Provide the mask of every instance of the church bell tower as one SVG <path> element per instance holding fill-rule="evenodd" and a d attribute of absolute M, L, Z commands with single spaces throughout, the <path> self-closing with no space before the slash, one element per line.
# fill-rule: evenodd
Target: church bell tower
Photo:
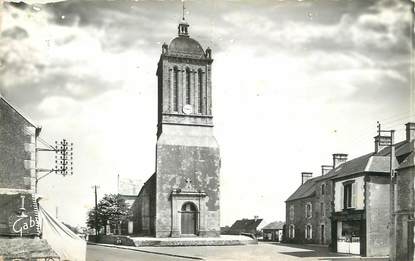
<path fill-rule="evenodd" d="M 156 237 L 211 236 L 219 236 L 220 232 L 219 214 L 219 180 L 220 160 L 219 147 L 213 133 L 212 98 L 211 67 L 213 61 L 210 48 L 203 49 L 199 42 L 191 38 L 189 34 L 189 25 L 183 17 L 178 26 L 178 35 L 168 44 L 163 44 L 157 70 L 158 84 L 158 113 L 156 163 L 156 204 L 155 233 Z"/>

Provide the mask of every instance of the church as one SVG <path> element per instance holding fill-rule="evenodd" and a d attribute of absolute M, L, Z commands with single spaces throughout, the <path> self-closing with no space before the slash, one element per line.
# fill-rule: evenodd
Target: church
<path fill-rule="evenodd" d="M 189 25 L 183 17 L 178 26 L 178 36 L 171 40 L 170 45 L 163 44 L 156 74 L 158 79 L 158 114 L 156 154 L 156 171 L 144 184 L 137 198 L 132 206 L 134 234 L 158 237 L 218 237 L 220 233 L 219 176 L 221 162 L 218 144 L 213 133 L 212 98 L 211 67 L 213 62 L 211 48 L 203 49 L 199 42 L 189 37 Z"/>

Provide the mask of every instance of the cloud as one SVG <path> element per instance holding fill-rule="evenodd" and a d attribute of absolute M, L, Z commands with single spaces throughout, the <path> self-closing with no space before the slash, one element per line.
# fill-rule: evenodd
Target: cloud
<path fill-rule="evenodd" d="M 253 216 L 253 212 L 261 210 L 268 220 L 283 219 L 283 202 L 298 185 L 300 171 L 318 169 L 321 163 L 328 163 L 332 152 L 339 151 L 358 156 L 372 148 L 372 138 L 376 120 L 408 112 L 409 96 L 409 43 L 410 5 L 402 1 L 369 0 L 336 1 L 189 1 L 187 6 L 191 37 L 213 50 L 213 104 L 215 132 L 220 144 L 223 165 L 222 172 L 223 223 L 228 224 L 237 218 Z M 156 127 L 156 79 L 155 72 L 162 44 L 175 37 L 181 10 L 180 2 L 171 1 L 66 1 L 44 5 L 5 4 L 2 37 L 0 44 L 0 91 L 45 127 L 42 134 L 46 138 L 67 137 L 77 144 L 77 174 L 69 180 L 44 181 L 46 194 L 54 195 L 47 185 L 57 184 L 55 190 L 70 184 L 82 184 L 73 189 L 81 196 L 70 203 L 61 198 L 54 203 L 65 202 L 70 210 L 88 203 L 89 184 L 101 182 L 103 192 L 113 190 L 116 174 L 139 177 L 145 180 L 154 170 L 154 150 Z M 245 196 L 247 204 L 237 213 L 230 213 L 229 209 L 235 209 L 234 194 Z M 80 216 L 62 212 L 77 222 L 82 222 Z M 283 180 L 287 186 L 276 186 Z M 274 210 L 268 208 L 278 202 Z"/>

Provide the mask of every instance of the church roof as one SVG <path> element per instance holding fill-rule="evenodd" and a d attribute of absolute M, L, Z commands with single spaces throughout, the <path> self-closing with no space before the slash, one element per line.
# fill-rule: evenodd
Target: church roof
<path fill-rule="evenodd" d="M 205 54 L 203 49 L 201 45 L 195 40 L 189 37 L 185 36 L 179 36 L 175 38 L 170 42 L 168 50 L 168 54 L 173 55 L 184 56 L 188 56 L 194 58 L 204 58 Z"/>

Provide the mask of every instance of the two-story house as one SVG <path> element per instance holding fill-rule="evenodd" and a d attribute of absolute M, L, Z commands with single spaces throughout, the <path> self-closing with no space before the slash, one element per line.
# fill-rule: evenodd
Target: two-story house
<path fill-rule="evenodd" d="M 322 165 L 322 175 L 312 179 L 312 172 L 301 172 L 301 185 L 286 201 L 286 222 L 285 241 L 293 243 L 308 243 L 329 245 L 331 242 L 331 223 L 330 219 L 332 211 L 333 193 L 333 188 L 331 179 L 334 175 L 332 171 L 333 167 L 341 164 L 348 159 L 346 154 L 333 154 L 333 165 Z"/>
<path fill-rule="evenodd" d="M 286 201 L 286 225 L 285 238 L 286 242 L 300 243 L 329 244 L 332 251 L 342 253 L 358 254 L 362 256 L 381 256 L 390 255 L 392 260 L 411 260 L 414 255 L 414 196 L 415 156 L 414 151 L 415 123 L 406 123 L 406 140 L 393 144 L 396 153 L 391 157 L 391 137 L 378 134 L 375 138 L 375 148 L 373 152 L 364 155 L 347 161 L 347 154 L 333 154 L 333 170 L 322 170 L 322 176 L 312 178 L 312 173 L 302 173 L 302 184 Z M 391 158 L 396 176 L 394 190 L 394 212 L 390 211 Z"/>
<path fill-rule="evenodd" d="M 376 152 L 370 153 L 346 162 L 334 170 L 335 176 L 333 177 L 334 189 L 334 212 L 332 216 L 332 250 L 343 253 L 359 254 L 363 256 L 388 255 L 388 225 L 390 212 L 389 211 L 389 157 Z"/>

